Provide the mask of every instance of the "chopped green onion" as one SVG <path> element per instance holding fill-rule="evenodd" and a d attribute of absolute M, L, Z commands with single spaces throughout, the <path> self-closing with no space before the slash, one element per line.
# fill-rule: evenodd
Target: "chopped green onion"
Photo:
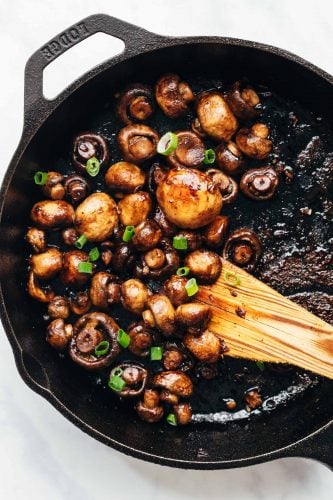
<path fill-rule="evenodd" d="M 188 296 L 190 297 L 195 295 L 198 292 L 199 288 L 198 286 L 195 278 L 192 278 L 188 280 L 185 286 L 186 291 Z"/>
<path fill-rule="evenodd" d="M 82 249 L 87 242 L 88 241 L 85 235 L 83 234 L 76 240 L 75 245 L 78 249 Z"/>
<path fill-rule="evenodd" d="M 109 349 L 110 345 L 111 344 L 107 341 L 101 341 L 95 348 L 95 354 L 98 358 L 99 357 L 107 353 Z"/>
<path fill-rule="evenodd" d="M 48 173 L 46 172 L 39 171 L 35 173 L 34 177 L 34 181 L 36 185 L 45 185 L 47 181 L 48 175 Z"/>
<path fill-rule="evenodd" d="M 129 345 L 131 341 L 130 337 L 123 329 L 119 329 L 118 331 L 117 340 L 120 345 L 124 348 L 127 348 Z"/>
<path fill-rule="evenodd" d="M 226 283 L 230 285 L 235 287 L 239 285 L 241 282 L 241 280 L 239 276 L 235 273 L 231 271 L 225 271 L 223 276 Z"/>
<path fill-rule="evenodd" d="M 118 366 L 114 368 L 113 368 L 110 375 L 112 376 L 110 377 L 114 376 L 117 376 L 121 377 L 123 373 L 123 369 Z"/>
<path fill-rule="evenodd" d="M 123 234 L 122 239 L 124 242 L 129 242 L 132 238 L 135 232 L 134 230 L 134 226 L 126 226 Z"/>
<path fill-rule="evenodd" d="M 153 361 L 158 361 L 162 359 L 163 352 L 163 348 L 161 347 L 151 347 L 150 352 L 150 359 Z"/>
<path fill-rule="evenodd" d="M 166 418 L 167 422 L 171 425 L 173 426 L 177 426 L 177 422 L 175 414 L 170 413 Z"/>
<path fill-rule="evenodd" d="M 190 273 L 190 269 L 189 268 L 185 266 L 186 267 L 182 267 L 178 268 L 176 272 L 177 276 L 186 276 Z"/>
<path fill-rule="evenodd" d="M 95 262 L 100 257 L 100 253 L 97 247 L 94 247 L 89 253 L 89 257 L 91 262 Z"/>
<path fill-rule="evenodd" d="M 257 367 L 261 370 L 259 371 L 264 371 L 265 369 L 265 363 L 261 361 L 257 361 L 256 363 Z"/>
<path fill-rule="evenodd" d="M 78 266 L 78 271 L 81 273 L 91 274 L 92 272 L 93 266 L 91 262 L 80 262 Z"/>
<path fill-rule="evenodd" d="M 126 382 L 119 376 L 115 376 L 115 375 L 111 377 L 108 383 L 109 388 L 116 392 L 120 392 L 125 388 L 126 384 Z"/>
<path fill-rule="evenodd" d="M 188 246 L 187 243 L 187 238 L 180 236 L 174 236 L 173 239 L 173 247 L 178 250 L 186 250 Z"/>
<path fill-rule="evenodd" d="M 159 141 L 157 147 L 157 152 L 160 154 L 167 156 L 169 155 L 177 148 L 178 144 L 178 137 L 175 133 L 169 132 L 168 132 L 162 136 Z"/>
<path fill-rule="evenodd" d="M 216 156 L 215 151 L 212 149 L 208 149 L 206 150 L 205 150 L 203 163 L 206 165 L 208 165 L 214 163 Z"/>
<path fill-rule="evenodd" d="M 95 157 L 92 157 L 88 159 L 86 165 L 86 170 L 88 174 L 92 177 L 93 177 L 97 176 L 100 170 L 100 164 L 99 160 Z"/>

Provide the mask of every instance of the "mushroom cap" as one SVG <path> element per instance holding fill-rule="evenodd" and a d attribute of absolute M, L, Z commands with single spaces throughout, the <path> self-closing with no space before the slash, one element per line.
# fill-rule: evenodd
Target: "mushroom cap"
<path fill-rule="evenodd" d="M 170 118 L 177 118 L 185 114 L 188 110 L 188 104 L 194 97 L 190 88 L 185 82 L 181 82 L 179 76 L 175 74 L 166 74 L 161 77 L 156 84 L 155 93 L 156 101 L 165 114 Z"/>
<path fill-rule="evenodd" d="M 55 230 L 71 225 L 73 223 L 74 215 L 74 209 L 70 204 L 63 200 L 44 200 L 36 203 L 32 208 L 31 213 L 31 217 L 35 224 L 42 229 Z"/>
<path fill-rule="evenodd" d="M 206 329 L 200 336 L 195 336 L 191 334 L 187 334 L 184 338 L 184 343 L 187 348 L 195 357 L 201 361 L 212 363 L 216 362 L 220 359 L 222 352 L 222 347 L 220 342 L 218 338 L 213 333 Z"/>
<path fill-rule="evenodd" d="M 43 252 L 36 254 L 31 257 L 31 269 L 37 278 L 48 280 L 53 278 L 62 268 L 62 253 L 58 249 L 54 247 L 50 247 Z"/>
<path fill-rule="evenodd" d="M 279 184 L 279 174 L 270 166 L 265 166 L 263 167 L 257 167 L 246 171 L 243 175 L 240 181 L 240 189 L 249 198 L 260 201 L 264 201 L 272 198 Z"/>
<path fill-rule="evenodd" d="M 197 97 L 197 112 L 201 128 L 209 136 L 218 141 L 229 141 L 236 131 L 238 127 L 238 121 L 230 109 L 222 95 L 218 92 L 213 91 L 209 92 L 204 92 Z"/>
<path fill-rule="evenodd" d="M 117 190 L 128 193 L 132 193 L 139 188 L 142 188 L 145 182 L 145 174 L 139 167 L 132 163 L 123 161 L 120 161 L 110 166 L 105 175 L 105 181 L 107 185 L 110 189 Z"/>
<path fill-rule="evenodd" d="M 125 196 L 118 202 L 119 218 L 120 222 L 125 226 L 136 226 L 145 221 L 148 217 L 149 213 L 152 209 L 152 202 L 151 197 L 148 192 L 143 191 L 139 191 Z"/>
<path fill-rule="evenodd" d="M 165 371 L 157 374 L 153 379 L 153 386 L 169 390 L 173 394 L 183 397 L 188 397 L 192 395 L 193 389 L 193 385 L 192 381 L 189 376 L 184 373 L 180 371 Z"/>
<path fill-rule="evenodd" d="M 110 237 L 118 222 L 117 206 L 112 197 L 107 194 L 102 192 L 90 194 L 76 209 L 75 214 L 75 226 L 80 234 L 84 234 L 89 241 L 103 241 Z"/>
<path fill-rule="evenodd" d="M 166 157 L 167 161 L 171 167 L 176 168 L 189 167 L 193 167 L 200 168 L 204 159 L 205 155 L 205 146 L 200 137 L 193 132 L 188 130 L 176 132 L 178 139 L 178 144 L 176 149 L 170 154 Z"/>
<path fill-rule="evenodd" d="M 218 254 L 212 251 L 204 249 L 198 249 L 188 255 L 185 260 L 184 264 L 189 268 L 192 275 L 199 280 L 199 283 L 212 283 L 216 281 L 220 274 L 222 269 L 222 265 L 221 260 Z"/>

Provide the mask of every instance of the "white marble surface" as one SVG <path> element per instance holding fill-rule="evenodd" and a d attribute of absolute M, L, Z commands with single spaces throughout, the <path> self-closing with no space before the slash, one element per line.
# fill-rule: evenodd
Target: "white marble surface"
<path fill-rule="evenodd" d="M 155 500 L 174 499 L 227 498 L 231 500 L 282 499 L 287 500 L 332 500 L 333 476 L 329 470 L 319 463 L 302 459 L 286 459 L 245 469 L 224 471 L 202 472 L 173 470 L 145 463 L 125 456 L 108 448 L 82 433 L 60 415 L 45 401 L 27 388 L 17 374 L 10 348 L 1 327 L 0 335 L 0 498 L 4 500 L 64 500 L 102 500 L 115 497 L 119 500 L 151 498 Z M 177 35 L 227 35 L 265 42 L 291 50 L 333 73 L 333 5 L 331 0 L 310 1 L 306 0 L 172 0 L 128 0 L 124 1 L 100 0 L 56 0 L 0 0 L 0 57 L 2 71 L 0 81 L 0 167 L 2 176 L 18 142 L 22 126 L 23 94 L 23 67 L 29 55 L 51 37 L 76 21 L 92 13 L 103 12 L 117 16 L 156 32 Z M 90 65 L 98 56 L 98 46 L 92 46 Z M 53 75 L 55 87 L 64 82 Z M 82 64 L 85 58 L 81 53 L 77 58 Z"/>

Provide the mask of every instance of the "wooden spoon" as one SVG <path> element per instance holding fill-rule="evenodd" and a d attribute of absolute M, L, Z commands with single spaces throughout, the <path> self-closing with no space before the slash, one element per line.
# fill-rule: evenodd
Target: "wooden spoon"
<path fill-rule="evenodd" d="M 333 327 L 277 292 L 251 275 L 227 261 L 223 260 L 222 274 L 217 282 L 210 286 L 201 286 L 196 298 L 199 302 L 207 304 L 211 307 L 213 314 L 209 329 L 224 340 L 229 350 L 226 355 L 234 357 L 245 358 L 253 360 L 292 364 L 333 379 Z M 241 281 L 234 287 L 230 282 L 235 282 L 235 276 Z M 231 273 L 226 281 L 226 272 Z"/>

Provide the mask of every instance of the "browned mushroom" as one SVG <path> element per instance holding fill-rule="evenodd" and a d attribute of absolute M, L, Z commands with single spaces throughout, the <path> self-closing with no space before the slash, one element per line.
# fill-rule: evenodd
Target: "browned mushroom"
<path fill-rule="evenodd" d="M 204 132 L 201 126 L 200 122 L 198 118 L 196 118 L 192 121 L 191 126 L 191 128 L 193 132 L 201 138 L 205 138 L 207 134 Z"/>
<path fill-rule="evenodd" d="M 176 226 L 167 219 L 164 213 L 159 206 L 158 204 L 152 217 L 158 224 L 160 227 L 164 236 L 170 237 L 174 235 L 176 232 Z"/>
<path fill-rule="evenodd" d="M 121 302 L 124 308 L 130 311 L 134 314 L 140 315 L 144 310 L 148 301 L 149 293 L 148 289 L 145 284 L 141 281 L 137 279 L 129 279 L 122 283 L 121 288 Z"/>
<path fill-rule="evenodd" d="M 63 318 L 57 318 L 52 321 L 47 327 L 46 340 L 53 348 L 59 351 L 63 351 L 67 348 L 68 344 L 72 337 L 73 329 L 72 324 L 65 324 Z"/>
<path fill-rule="evenodd" d="M 214 283 L 220 275 L 222 268 L 222 264 L 219 255 L 212 251 L 204 249 L 200 249 L 190 253 L 185 259 L 184 263 L 190 270 L 191 275 L 197 279 L 199 283 L 207 283 L 205 284 Z"/>
<path fill-rule="evenodd" d="M 75 226 L 79 233 L 84 235 L 90 241 L 100 242 L 105 240 L 110 237 L 118 222 L 117 206 L 114 200 L 108 194 L 101 192 L 96 192 L 87 197 L 76 209 L 75 214 Z"/>
<path fill-rule="evenodd" d="M 91 307 L 91 302 L 88 293 L 85 291 L 80 291 L 70 297 L 69 304 L 70 302 L 70 308 L 73 313 L 77 315 L 82 315 L 87 313 Z"/>
<path fill-rule="evenodd" d="M 222 346 L 218 338 L 213 333 L 206 329 L 200 336 L 189 334 L 185 335 L 184 339 L 184 343 L 188 350 L 198 359 L 205 362 L 211 363 L 215 363 L 221 358 L 222 354 Z"/>
<path fill-rule="evenodd" d="M 108 309 L 109 306 L 115 303 L 119 303 L 121 295 L 121 283 L 120 279 L 116 276 L 105 272 L 97 272 L 92 278 L 90 288 L 90 298 L 93 305 L 98 308 L 104 309 Z"/>
<path fill-rule="evenodd" d="M 183 397 L 188 397 L 192 395 L 193 391 L 193 385 L 192 381 L 189 376 L 184 373 L 180 371 L 165 371 L 159 373 L 155 375 L 152 382 L 154 387 L 168 390 L 172 393 L 178 396 Z"/>
<path fill-rule="evenodd" d="M 222 95 L 216 91 L 210 91 L 208 92 L 204 92 L 197 96 L 197 104 L 196 109 L 201 128 L 204 132 L 215 140 L 220 142 L 223 141 L 229 141 L 238 129 L 238 121 L 230 109 Z"/>
<path fill-rule="evenodd" d="M 148 298 L 148 305 L 154 317 L 154 321 L 156 326 L 161 332 L 165 336 L 169 336 L 173 334 L 175 330 L 175 310 L 172 304 L 168 298 L 164 295 L 159 294 L 155 294 Z"/>
<path fill-rule="evenodd" d="M 176 307 L 187 302 L 191 300 L 188 295 L 185 287 L 188 281 L 186 277 L 179 276 L 173 275 L 166 281 L 165 281 L 163 286 L 165 293 L 168 297 L 173 305 Z"/>
<path fill-rule="evenodd" d="M 160 392 L 160 400 L 166 403 L 173 405 L 178 403 L 179 399 L 179 397 L 168 390 L 164 389 L 163 388 Z"/>
<path fill-rule="evenodd" d="M 177 118 L 185 114 L 188 110 L 188 105 L 194 98 L 192 91 L 187 83 L 180 80 L 179 76 L 175 74 L 166 74 L 159 79 L 156 85 L 155 92 L 156 101 L 166 116 L 170 118 Z"/>
<path fill-rule="evenodd" d="M 72 174 L 67 177 L 65 181 L 64 186 L 66 193 L 67 197 L 71 199 L 71 201 L 75 203 L 80 201 L 87 197 L 91 190 L 91 186 L 88 180 L 77 174 Z"/>
<path fill-rule="evenodd" d="M 182 352 L 178 347 L 174 346 L 169 346 L 171 347 L 168 347 L 164 350 L 162 359 L 163 365 L 166 370 L 175 370 L 180 367 L 184 357 Z"/>
<path fill-rule="evenodd" d="M 177 231 L 176 236 L 181 238 L 185 238 L 187 243 L 187 247 L 185 251 L 189 252 L 192 251 L 199 249 L 202 245 L 202 238 L 201 233 L 193 231 L 184 229 L 178 232 Z"/>
<path fill-rule="evenodd" d="M 79 173 L 85 173 L 86 169 L 87 161 L 92 158 L 96 158 L 99 162 L 101 167 L 107 164 L 109 160 L 109 148 L 106 139 L 102 136 L 94 133 L 86 132 L 87 133 L 82 133 L 75 137 L 73 144 L 73 163 L 75 167 Z"/>
<path fill-rule="evenodd" d="M 249 87 L 242 88 L 240 81 L 236 81 L 231 87 L 228 93 L 227 92 L 226 100 L 233 113 L 240 119 L 245 120 L 251 119 L 256 117 L 259 113 L 258 105 L 260 104 L 260 100 L 258 95 L 253 88 Z"/>
<path fill-rule="evenodd" d="M 193 132 L 186 130 L 184 131 L 175 132 L 178 138 L 178 144 L 175 150 L 170 154 L 166 158 L 166 159 L 170 166 L 176 168 L 188 167 L 201 168 L 205 155 L 205 148 L 204 144 L 200 138 Z"/>
<path fill-rule="evenodd" d="M 30 260 L 31 264 L 31 269 L 34 274 L 37 278 L 48 280 L 56 276 L 60 271 L 62 267 L 62 254 L 57 248 L 53 247 L 48 247 L 44 252 L 32 255 Z"/>
<path fill-rule="evenodd" d="M 64 176 L 58 172 L 50 171 L 52 172 L 48 172 L 47 177 L 46 183 L 42 186 L 42 190 L 45 195 L 50 198 L 54 200 L 60 200 L 64 198 L 65 194 L 65 189 L 63 184 Z"/>
<path fill-rule="evenodd" d="M 117 114 L 121 121 L 127 125 L 136 122 L 142 122 L 148 119 L 154 111 L 155 106 L 153 92 L 152 88 L 147 85 L 139 83 L 130 84 L 118 97 L 117 102 Z"/>
<path fill-rule="evenodd" d="M 227 143 L 222 143 L 215 148 L 216 158 L 216 162 L 218 166 L 225 174 L 232 175 L 236 175 L 240 173 L 243 169 L 245 164 L 242 153 L 235 143 L 231 141 Z"/>
<path fill-rule="evenodd" d="M 130 270 L 135 262 L 135 257 L 132 245 L 125 243 L 121 243 L 116 245 L 112 258 L 112 267 L 117 273 L 122 274 Z"/>
<path fill-rule="evenodd" d="M 117 136 L 117 142 L 120 150 L 125 160 L 134 163 L 141 163 L 153 157 L 157 151 L 157 146 L 159 139 L 158 133 L 152 128 L 142 124 L 131 124 L 133 125 L 128 125 L 120 130 Z"/>
<path fill-rule="evenodd" d="M 128 349 L 135 355 L 142 357 L 148 356 L 150 352 L 150 348 L 153 344 L 154 339 L 154 335 L 153 330 L 148 327 L 144 322 L 139 322 L 133 323 L 127 328 L 127 333 L 130 338 L 130 343 Z"/>
<path fill-rule="evenodd" d="M 257 235 L 252 230 L 245 228 L 240 228 L 229 235 L 223 250 L 223 257 L 239 266 L 244 268 L 249 272 L 253 271 L 262 253 L 262 245 Z"/>
<path fill-rule="evenodd" d="M 279 184 L 279 174 L 270 166 L 266 166 L 264 167 L 259 167 L 251 169 L 245 172 L 241 179 L 240 184 L 240 188 L 243 193 L 248 197 L 252 199 L 260 201 L 264 201 L 269 199 L 273 197 Z"/>
<path fill-rule="evenodd" d="M 34 252 L 38 253 L 44 251 L 46 247 L 46 237 L 45 232 L 41 230 L 34 227 L 30 227 L 32 228 L 29 228 L 26 234 L 26 239 L 28 243 L 32 246 Z"/>
<path fill-rule="evenodd" d="M 33 272 L 29 272 L 28 285 L 28 292 L 31 297 L 39 301 L 44 303 L 48 303 L 54 298 L 55 294 L 53 290 L 51 290 L 49 286 L 41 288 L 36 277 Z"/>
<path fill-rule="evenodd" d="M 151 197 L 148 192 L 141 191 L 131 194 L 126 195 L 123 199 L 119 201 L 118 205 L 119 217 L 120 222 L 125 226 L 136 226 L 145 221 L 149 214 L 152 209 L 152 202 Z"/>
<path fill-rule="evenodd" d="M 101 250 L 100 257 L 105 266 L 109 266 L 110 262 L 111 263 L 113 256 L 113 251 L 110 249 L 114 249 L 114 245 L 113 242 L 105 241 L 107 242 L 102 242 L 100 246 L 101 246 Z"/>
<path fill-rule="evenodd" d="M 176 271 L 180 264 L 180 259 L 178 254 L 168 239 L 164 238 L 159 242 L 159 247 L 148 251 L 140 257 L 135 266 L 135 275 L 140 278 L 149 278 L 155 280 L 163 280 L 170 276 Z"/>
<path fill-rule="evenodd" d="M 204 304 L 196 303 L 192 302 L 192 303 L 183 304 L 177 307 L 175 315 L 176 322 L 182 327 L 186 329 L 188 333 L 194 335 L 198 335 L 206 329 L 211 318 L 212 314 L 210 307 Z"/>
<path fill-rule="evenodd" d="M 206 174 L 210 176 L 212 180 L 219 189 L 222 195 L 224 205 L 225 204 L 229 204 L 235 201 L 238 195 L 238 184 L 233 178 L 228 176 L 221 171 L 217 169 L 211 169 L 207 170 Z"/>
<path fill-rule="evenodd" d="M 122 161 L 114 164 L 110 166 L 105 175 L 105 180 L 106 184 L 110 189 L 119 191 L 127 193 L 132 193 L 143 187 L 145 183 L 145 173 L 137 166 L 132 163 Z"/>
<path fill-rule="evenodd" d="M 62 239 L 65 244 L 69 246 L 74 246 L 77 240 L 80 236 L 80 235 L 74 227 L 64 229 L 61 233 Z"/>
<path fill-rule="evenodd" d="M 120 348 L 117 339 L 119 327 L 115 321 L 109 316 L 100 312 L 94 312 L 81 316 L 74 325 L 73 334 L 69 348 L 69 353 L 72 360 L 87 370 L 97 370 L 109 366 L 120 353 Z M 99 346 L 102 341 L 108 342 L 107 352 L 101 355 L 95 353 L 95 349 Z"/>
<path fill-rule="evenodd" d="M 174 405 L 173 407 L 173 411 L 176 418 L 176 421 L 178 425 L 186 425 L 191 421 L 192 417 L 192 412 L 190 404 L 188 403 L 182 402 L 184 403 L 179 403 Z"/>
<path fill-rule="evenodd" d="M 230 220 L 229 216 L 221 216 L 216 217 L 205 229 L 203 233 L 203 238 L 206 245 L 213 248 L 217 248 L 221 247 L 224 242 L 225 241 L 229 226 L 229 220 Z"/>
<path fill-rule="evenodd" d="M 56 230 L 73 224 L 74 216 L 74 209 L 70 204 L 63 200 L 43 200 L 33 205 L 31 212 L 31 217 L 35 224 L 40 228 L 48 230 Z"/>
<path fill-rule="evenodd" d="M 111 369 L 109 387 L 114 390 L 114 391 L 119 397 L 123 397 L 127 398 L 132 397 L 136 397 L 140 395 L 144 392 L 148 379 L 148 372 L 146 368 L 135 362 L 123 362 Z M 113 386 L 112 379 L 114 376 L 120 378 L 125 384 L 123 388 L 119 390 L 118 386 Z"/>
<path fill-rule="evenodd" d="M 136 405 L 135 408 L 140 418 L 145 421 L 149 423 L 155 423 L 161 420 L 163 416 L 164 412 L 163 406 L 159 405 L 159 395 L 157 391 L 152 389 L 146 389 L 144 392 L 144 396 L 143 401 L 139 401 Z"/>
<path fill-rule="evenodd" d="M 67 286 L 75 288 L 80 288 L 88 282 L 90 278 L 90 274 L 79 271 L 79 263 L 89 262 L 89 255 L 81 250 L 72 250 L 74 251 L 65 252 L 63 255 L 63 265 L 60 276 L 62 282 Z"/>
<path fill-rule="evenodd" d="M 253 410 L 257 408 L 262 405 L 262 400 L 258 386 L 254 388 L 250 389 L 244 393 L 244 400 L 246 404 L 249 411 Z"/>
<path fill-rule="evenodd" d="M 166 216 L 173 223 L 182 228 L 198 228 L 209 224 L 220 212 L 222 205 L 222 197 L 218 188 L 214 183 L 209 176 L 202 172 L 192 169 L 171 169 L 158 186 L 156 194 L 158 202 Z"/>
<path fill-rule="evenodd" d="M 52 318 L 57 319 L 55 318 L 66 319 L 69 317 L 70 313 L 69 305 L 69 301 L 67 297 L 60 296 L 56 296 L 49 302 L 48 307 L 48 315 Z"/>
<path fill-rule="evenodd" d="M 157 223 L 153 220 L 147 219 L 136 227 L 134 236 L 132 238 L 132 242 L 136 249 L 140 251 L 147 251 L 156 247 L 161 243 L 162 237 L 162 232 L 160 228 Z"/>
<path fill-rule="evenodd" d="M 255 123 L 250 129 L 244 128 L 239 130 L 236 136 L 236 143 L 239 149 L 247 156 L 254 159 L 261 160 L 266 159 L 270 153 L 272 149 L 272 142 L 269 138 L 270 131 L 267 125 L 260 123 Z"/>

